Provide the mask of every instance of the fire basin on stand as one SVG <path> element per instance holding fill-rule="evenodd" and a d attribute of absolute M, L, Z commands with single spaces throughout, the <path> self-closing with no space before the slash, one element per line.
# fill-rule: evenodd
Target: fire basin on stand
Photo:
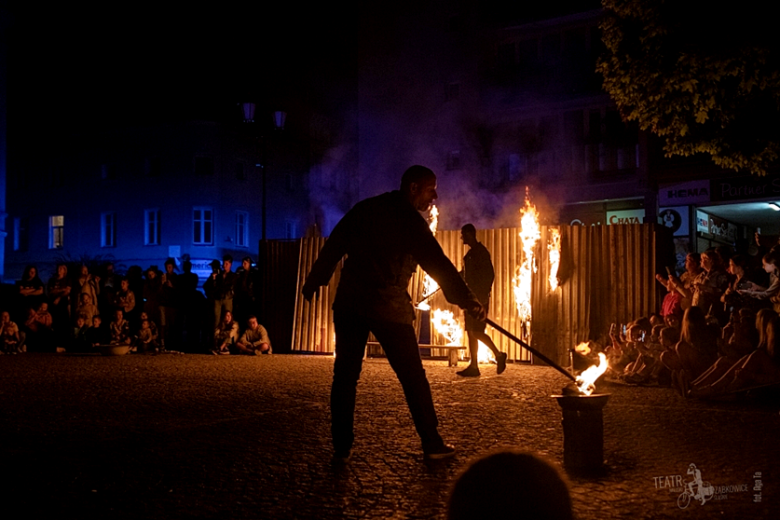
<path fill-rule="evenodd" d="M 563 417 L 562 421 L 564 436 L 564 466 L 568 469 L 579 471 L 589 471 L 598 470 L 603 467 L 603 415 L 602 411 L 611 394 L 592 394 L 590 395 L 554 395 L 562 411 Z"/>

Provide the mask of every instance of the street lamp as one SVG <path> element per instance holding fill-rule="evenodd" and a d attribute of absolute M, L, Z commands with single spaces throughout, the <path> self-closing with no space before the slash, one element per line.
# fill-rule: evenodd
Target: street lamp
<path fill-rule="evenodd" d="M 266 164 L 266 147 L 265 136 L 261 134 L 258 138 L 261 144 L 261 162 L 255 165 L 261 168 L 262 182 L 261 216 L 262 224 L 262 233 L 261 238 L 264 244 L 267 238 L 267 201 Z M 245 123 L 254 123 L 256 104 L 247 102 L 248 103 L 241 103 Z M 275 129 L 278 131 L 284 130 L 284 126 L 286 121 L 286 112 L 282 111 L 277 111 L 273 113 L 273 121 Z"/>

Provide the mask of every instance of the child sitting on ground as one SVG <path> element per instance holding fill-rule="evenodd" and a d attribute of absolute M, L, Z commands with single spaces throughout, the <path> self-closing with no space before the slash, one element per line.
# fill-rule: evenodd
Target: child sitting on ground
<path fill-rule="evenodd" d="M 150 321 L 147 319 L 142 319 L 141 323 L 141 327 L 138 331 L 135 344 L 137 351 L 142 353 L 154 351 L 159 351 L 159 346 L 157 340 L 157 332 L 152 330 Z"/>
<path fill-rule="evenodd" d="M 108 345 L 110 341 L 110 333 L 102 325 L 102 319 L 98 314 L 92 317 L 92 326 L 85 332 L 85 338 L 88 346 L 94 348 L 103 345 Z"/>
<path fill-rule="evenodd" d="M 130 339 L 129 322 L 124 317 L 124 312 L 120 309 L 115 310 L 114 318 L 109 326 L 111 338 L 110 340 L 110 344 L 115 345 L 130 345 Z"/>

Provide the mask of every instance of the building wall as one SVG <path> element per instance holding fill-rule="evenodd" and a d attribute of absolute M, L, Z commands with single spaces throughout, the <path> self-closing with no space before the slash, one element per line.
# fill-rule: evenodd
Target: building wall
<path fill-rule="evenodd" d="M 308 226 L 308 202 L 307 191 L 308 157 L 300 142 L 273 135 L 264 142 L 248 137 L 239 130 L 215 123 L 190 123 L 119 130 L 69 140 L 68 144 L 37 157 L 20 158 L 14 162 L 10 185 L 13 196 L 9 202 L 9 219 L 14 229 L 6 239 L 8 280 L 18 279 L 25 264 L 37 264 L 45 278 L 57 259 L 76 260 L 83 258 L 112 257 L 121 269 L 134 265 L 162 264 L 167 257 L 174 256 L 180 262 L 188 255 L 197 269 L 228 252 L 237 259 L 248 254 L 256 258 L 262 230 L 262 208 L 263 168 L 255 165 L 264 164 L 267 190 L 267 238 L 298 238 Z M 212 210 L 213 236 L 210 244 L 201 245 L 194 242 L 193 211 L 197 206 Z M 145 210 L 159 209 L 159 239 L 156 245 L 145 245 Z M 50 218 L 53 214 L 64 216 L 63 245 L 58 250 L 50 247 Z M 115 220 L 114 244 L 106 247 L 101 242 L 101 217 L 111 213 Z M 246 229 L 242 246 L 236 236 L 236 211 L 244 212 Z"/>

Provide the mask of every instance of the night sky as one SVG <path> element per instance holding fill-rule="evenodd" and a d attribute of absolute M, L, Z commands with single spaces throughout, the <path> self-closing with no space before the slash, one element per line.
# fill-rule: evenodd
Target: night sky
<path fill-rule="evenodd" d="M 63 4 L 45 10 L 33 5 L 12 7 L 8 43 L 9 67 L 9 130 L 39 132 L 43 121 L 60 129 L 87 128 L 97 125 L 188 119 L 224 119 L 237 113 L 236 103 L 247 100 L 267 103 L 274 110 L 287 110 L 294 102 L 316 103 L 333 102 L 333 94 L 355 69 L 355 29 L 345 30 L 346 21 L 342 13 L 332 10 L 316 10 L 286 3 L 270 7 L 268 2 L 256 2 L 237 8 L 193 8 L 145 7 L 139 4 L 106 4 L 105 10 Z"/>

